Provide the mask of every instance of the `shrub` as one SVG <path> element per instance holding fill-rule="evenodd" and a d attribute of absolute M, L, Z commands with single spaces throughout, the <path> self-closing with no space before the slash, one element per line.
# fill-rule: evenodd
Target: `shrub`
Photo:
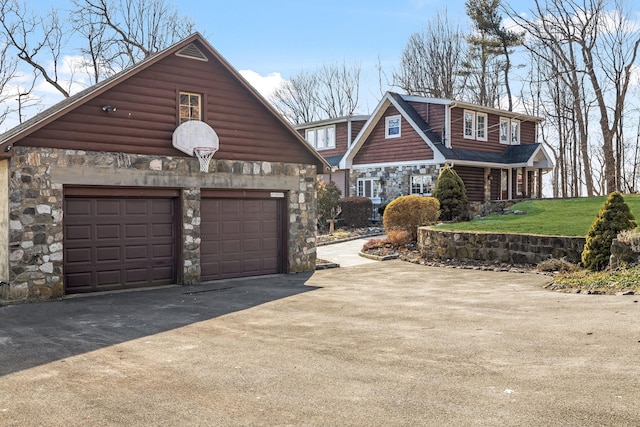
<path fill-rule="evenodd" d="M 445 167 L 441 170 L 435 185 L 433 196 L 439 200 L 440 204 L 440 219 L 444 221 L 464 221 L 469 219 L 468 200 L 464 183 L 460 177 L 454 169 L 450 167 Z"/>
<path fill-rule="evenodd" d="M 385 243 L 387 243 L 396 248 L 402 247 L 407 245 L 412 242 L 412 238 L 410 233 L 404 230 L 390 230 L 387 232 L 387 236 L 384 240 Z"/>
<path fill-rule="evenodd" d="M 341 195 L 341 191 L 334 182 L 326 184 L 322 181 L 318 183 L 317 196 L 318 228 L 325 231 L 328 225 L 327 221 L 331 219 L 335 219 L 339 212 L 339 202 Z"/>
<path fill-rule="evenodd" d="M 385 240 L 378 238 L 374 238 L 369 240 L 364 244 L 362 249 L 366 251 L 366 250 L 382 248 L 385 244 Z"/>
<path fill-rule="evenodd" d="M 636 224 L 628 206 L 620 192 L 613 192 L 608 197 L 591 227 L 587 235 L 584 249 L 582 253 L 582 261 L 584 266 L 590 270 L 595 271 L 603 270 L 608 264 L 611 253 L 610 250 L 612 242 L 620 232 L 635 228 Z"/>
<path fill-rule="evenodd" d="M 340 199 L 339 204 L 341 211 L 341 215 L 346 225 L 351 227 L 358 228 L 366 227 L 369 223 L 370 218 L 372 214 L 373 206 L 371 200 L 366 197 L 352 196 L 354 197 L 347 197 Z"/>
<path fill-rule="evenodd" d="M 438 218 L 440 206 L 438 200 L 432 197 L 428 197 L 413 195 L 399 197 L 387 205 L 383 218 L 383 226 L 387 234 L 394 230 L 403 230 L 408 233 L 412 241 L 417 240 L 417 228 L 423 225 L 427 225 L 435 222 Z"/>
<path fill-rule="evenodd" d="M 550 258 L 552 259 L 545 260 L 541 262 L 537 265 L 537 270 L 543 272 L 551 272 L 570 273 L 574 272 L 578 270 L 578 266 L 562 258 Z"/>

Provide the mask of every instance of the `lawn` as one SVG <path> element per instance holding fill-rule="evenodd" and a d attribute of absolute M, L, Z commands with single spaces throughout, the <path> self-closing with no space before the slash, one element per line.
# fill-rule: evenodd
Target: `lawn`
<path fill-rule="evenodd" d="M 513 205 L 510 209 L 526 212 L 526 215 L 519 215 L 511 214 L 503 215 L 493 214 L 486 217 L 466 222 L 438 225 L 437 228 L 458 231 L 481 231 L 490 232 L 536 234 L 570 236 L 585 236 L 605 201 L 607 196 L 599 197 L 564 199 L 544 199 L 524 201 Z M 625 199 L 636 219 L 640 220 L 640 195 L 624 195 Z"/>

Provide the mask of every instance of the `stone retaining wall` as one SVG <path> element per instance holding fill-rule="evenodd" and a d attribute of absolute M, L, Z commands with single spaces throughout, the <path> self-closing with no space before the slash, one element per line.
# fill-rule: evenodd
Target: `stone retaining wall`
<path fill-rule="evenodd" d="M 418 247 L 423 257 L 427 259 L 462 259 L 482 261 L 496 261 L 511 264 L 527 264 L 534 265 L 551 258 L 564 258 L 571 263 L 579 263 L 581 254 L 585 244 L 585 238 L 519 234 L 505 234 L 474 232 L 464 232 L 439 230 L 429 227 L 419 227 L 418 232 Z"/>

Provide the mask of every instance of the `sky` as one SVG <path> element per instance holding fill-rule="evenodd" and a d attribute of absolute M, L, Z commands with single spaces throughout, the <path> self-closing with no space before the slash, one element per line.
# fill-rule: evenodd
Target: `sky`
<path fill-rule="evenodd" d="M 324 64 L 349 63 L 360 64 L 362 82 L 358 114 L 368 114 L 373 110 L 381 97 L 377 64 L 381 64 L 389 80 L 410 35 L 424 29 L 428 21 L 445 8 L 450 21 L 467 28 L 469 21 L 465 13 L 464 0 L 441 1 L 437 0 L 397 0 L 393 2 L 376 0 L 326 0 L 320 1 L 298 0 L 234 0 L 230 1 L 208 0 L 175 1 L 165 0 L 169 4 L 175 4 L 180 14 L 189 16 L 196 22 L 196 28 L 222 56 L 265 96 L 286 79 L 304 70 L 308 71 L 320 68 Z M 26 0 L 27 7 L 45 10 L 54 6 L 62 9 L 71 2 L 59 0 Z M 513 0 L 509 3 L 517 10 L 526 11 L 529 6 L 527 0 Z M 57 95 L 53 89 L 44 87 L 40 89 L 51 97 L 43 103 L 50 105 Z M 15 124 L 9 121 L 0 125 L 0 132 Z"/>

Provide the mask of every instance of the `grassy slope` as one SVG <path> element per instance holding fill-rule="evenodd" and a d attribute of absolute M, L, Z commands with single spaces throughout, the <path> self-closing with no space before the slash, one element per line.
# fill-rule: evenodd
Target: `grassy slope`
<path fill-rule="evenodd" d="M 571 236 L 585 236 L 607 197 L 601 197 L 566 199 L 545 199 L 525 201 L 516 204 L 510 209 L 528 212 L 527 215 L 491 215 L 487 217 L 466 222 L 453 224 L 442 224 L 437 227 L 448 230 L 500 232 L 505 233 L 520 233 Z M 625 199 L 637 221 L 640 220 L 640 195 L 625 195 Z"/>

